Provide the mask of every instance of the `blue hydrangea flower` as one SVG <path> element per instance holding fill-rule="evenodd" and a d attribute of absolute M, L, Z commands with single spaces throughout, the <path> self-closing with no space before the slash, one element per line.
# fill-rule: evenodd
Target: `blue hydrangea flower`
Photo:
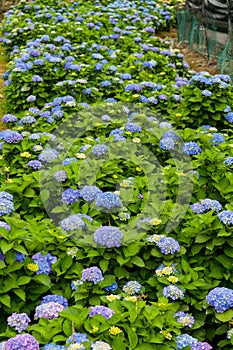
<path fill-rule="evenodd" d="M 36 100 L 36 96 L 32 95 L 31 95 L 27 97 L 26 102 L 34 102 Z"/>
<path fill-rule="evenodd" d="M 115 194 L 111 192 L 103 192 L 105 193 L 98 194 L 96 199 L 96 203 L 97 207 L 106 211 L 115 211 L 119 209 L 122 205 L 121 201 L 118 195 Z"/>
<path fill-rule="evenodd" d="M 109 248 L 120 247 L 122 244 L 120 240 L 123 238 L 123 235 L 119 229 L 115 227 L 107 226 L 102 226 L 95 231 L 94 236 L 94 240 L 98 245 Z"/>
<path fill-rule="evenodd" d="M 32 256 L 33 261 L 37 266 L 38 264 L 38 269 L 36 272 L 36 274 L 46 274 L 48 275 L 52 270 L 52 264 L 53 264 L 57 261 L 57 257 L 55 256 L 53 256 L 49 253 L 45 255 L 44 255 L 40 252 Z"/>
<path fill-rule="evenodd" d="M 84 342 L 89 342 L 89 340 L 86 334 L 87 333 L 80 333 L 76 332 L 67 339 L 66 341 L 67 345 L 68 343 L 81 344 Z"/>
<path fill-rule="evenodd" d="M 214 144 L 216 146 L 217 146 L 222 143 L 226 141 L 225 140 L 224 136 L 218 133 L 213 133 L 212 136 L 212 138 L 208 141 Z"/>
<path fill-rule="evenodd" d="M 94 266 L 89 268 L 83 269 L 82 274 L 82 280 L 85 281 L 89 281 L 94 283 L 95 284 L 96 284 L 104 280 L 102 273 L 102 272 L 98 267 Z"/>
<path fill-rule="evenodd" d="M 204 97 L 208 97 L 212 96 L 212 92 L 211 91 L 206 89 L 207 90 L 203 90 L 201 93 L 201 95 L 206 96 Z"/>
<path fill-rule="evenodd" d="M 25 260 L 26 256 L 26 255 L 20 252 L 16 252 L 15 261 L 22 262 Z"/>
<path fill-rule="evenodd" d="M 40 170 L 42 167 L 42 163 L 40 161 L 36 160 L 31 160 L 25 165 L 33 168 L 33 170 Z"/>
<path fill-rule="evenodd" d="M 173 138 L 169 137 L 165 137 L 161 139 L 159 144 L 160 148 L 167 151 L 174 150 L 175 146 L 175 142 Z"/>
<path fill-rule="evenodd" d="M 177 339 L 176 343 L 177 347 L 178 350 L 182 350 L 184 348 L 188 346 L 191 346 L 197 343 L 197 339 L 187 334 L 182 334 L 178 336 L 177 335 Z"/>
<path fill-rule="evenodd" d="M 58 153 L 55 149 L 51 148 L 47 148 L 43 150 L 38 157 L 39 161 L 47 163 L 49 163 L 58 158 Z"/>
<path fill-rule="evenodd" d="M 107 146 L 103 144 L 99 144 L 93 147 L 91 152 L 93 152 L 91 153 L 97 156 L 100 157 L 107 153 L 108 151 L 108 146 Z"/>
<path fill-rule="evenodd" d="M 78 201 L 81 195 L 81 194 L 80 190 L 75 190 L 71 188 L 69 188 L 65 190 L 62 194 L 62 202 L 67 204 L 68 205 L 72 204 Z"/>
<path fill-rule="evenodd" d="M 221 212 L 218 215 L 219 220 L 223 223 L 227 225 L 233 225 L 233 211 L 229 210 L 225 210 Z"/>
<path fill-rule="evenodd" d="M 173 254 L 176 252 L 179 252 L 180 250 L 180 246 L 178 242 L 174 239 L 171 237 L 162 237 L 157 241 L 156 242 L 156 246 L 160 248 L 161 253 L 166 254 L 164 255 Z"/>
<path fill-rule="evenodd" d="M 115 282 L 113 282 L 113 284 L 104 288 L 107 292 L 113 292 L 117 290 L 118 288 L 118 284 Z"/>
<path fill-rule="evenodd" d="M 197 155 L 201 153 L 201 149 L 199 145 L 195 142 L 191 141 L 189 142 L 185 142 L 182 146 L 182 152 L 186 155 Z"/>
<path fill-rule="evenodd" d="M 174 314 L 174 318 L 175 317 L 177 322 L 181 323 L 184 327 L 187 327 L 192 328 L 194 324 L 195 320 L 193 316 L 191 316 L 187 313 L 183 312 L 178 312 Z"/>
<path fill-rule="evenodd" d="M 82 198 L 86 201 L 89 202 L 94 201 L 97 197 L 97 196 L 101 194 L 103 192 L 100 189 L 95 186 L 84 186 L 80 193 Z"/>
<path fill-rule="evenodd" d="M 67 166 L 68 165 L 73 163 L 71 162 L 77 162 L 78 160 L 76 158 L 72 157 L 70 158 L 65 158 L 62 164 L 63 166 Z"/>
<path fill-rule="evenodd" d="M 222 313 L 233 307 L 233 290 L 223 287 L 216 287 L 210 291 L 206 297 L 207 303 L 215 308 L 215 311 L 218 313 Z"/>
<path fill-rule="evenodd" d="M 18 120 L 19 119 L 15 116 L 10 114 L 7 114 L 2 117 L 2 122 L 9 123 L 13 122 L 17 122 Z"/>
<path fill-rule="evenodd" d="M 233 165 L 233 157 L 227 157 L 225 161 L 223 163 L 227 165 Z"/>
<path fill-rule="evenodd" d="M 15 143 L 21 141 L 23 138 L 23 136 L 19 133 L 15 131 L 7 130 L 3 130 L 5 131 L 0 132 L 0 139 L 4 140 L 7 143 Z"/>
<path fill-rule="evenodd" d="M 226 120 L 230 123 L 232 123 L 233 121 L 233 112 L 231 112 L 227 113 L 227 115 L 225 117 Z"/>
<path fill-rule="evenodd" d="M 86 227 L 85 223 L 83 221 L 78 215 L 79 214 L 74 214 L 63 220 L 60 223 L 61 228 L 67 231 L 70 231 L 78 229 L 82 229 Z"/>
<path fill-rule="evenodd" d="M 54 294 L 49 295 L 45 296 L 42 299 L 41 304 L 50 303 L 48 302 L 53 302 L 60 303 L 65 308 L 69 307 L 68 306 L 68 300 L 62 296 Z"/>
<path fill-rule="evenodd" d="M 142 285 L 137 281 L 129 281 L 123 286 L 122 290 L 124 290 L 122 291 L 130 295 L 132 295 L 140 293 L 141 289 L 142 289 Z"/>
<path fill-rule="evenodd" d="M 165 287 L 164 287 L 162 291 L 163 296 L 168 297 L 166 298 L 171 298 L 173 300 L 181 299 L 184 298 L 184 292 L 178 287 L 174 285 L 170 285 Z"/>
<path fill-rule="evenodd" d="M 14 204 L 10 200 L 3 198 L 2 199 L 0 195 L 0 216 L 6 215 L 12 212 L 13 210 L 14 212 Z"/>
<path fill-rule="evenodd" d="M 136 92 L 142 91 L 142 85 L 140 84 L 129 84 L 125 87 L 125 91 L 127 92 L 132 91 L 138 91 Z"/>
<path fill-rule="evenodd" d="M 130 122 L 126 124 L 125 129 L 126 131 L 131 132 L 141 132 L 142 129 L 141 128 L 138 124 L 131 122 Z"/>
<path fill-rule="evenodd" d="M 66 347 L 62 345 L 58 345 L 54 343 L 48 343 L 50 344 L 46 344 L 43 348 L 43 350 L 66 350 Z"/>
<path fill-rule="evenodd" d="M 211 200 L 213 199 L 206 198 L 199 203 L 195 203 L 192 205 L 190 207 L 195 214 L 200 214 L 205 212 L 209 210 L 213 210 L 217 212 L 218 212 L 222 209 L 222 205 L 216 200 Z"/>

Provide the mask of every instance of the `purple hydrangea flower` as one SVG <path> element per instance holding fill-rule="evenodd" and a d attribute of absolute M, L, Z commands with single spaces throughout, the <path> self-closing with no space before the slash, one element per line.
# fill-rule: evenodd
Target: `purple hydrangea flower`
<path fill-rule="evenodd" d="M 12 338 L 8 339 L 5 345 L 5 350 L 13 350 L 11 349 L 18 350 L 39 350 L 39 344 L 35 338 L 29 334 L 25 333 L 27 334 L 18 335 Z"/>
<path fill-rule="evenodd" d="M 89 314 L 89 317 L 92 317 L 97 314 L 104 316 L 106 319 L 107 320 L 111 318 L 115 312 L 110 308 L 103 306 L 92 306 L 90 307 L 91 311 Z"/>
<path fill-rule="evenodd" d="M 192 345 L 190 350 L 211 350 L 212 348 L 212 346 L 206 342 L 199 342 L 195 343 L 194 345 Z"/>
<path fill-rule="evenodd" d="M 31 320 L 30 319 L 26 313 L 15 313 L 15 311 L 12 315 L 7 318 L 7 322 L 9 326 L 15 328 L 15 330 L 19 333 L 27 329 L 28 325 Z"/>
<path fill-rule="evenodd" d="M 89 268 L 83 269 L 82 274 L 82 280 L 85 281 L 94 282 L 92 283 L 96 284 L 104 280 L 102 273 L 102 272 L 98 267 L 94 266 Z"/>
<path fill-rule="evenodd" d="M 36 307 L 36 311 L 34 317 L 35 319 L 39 318 L 43 318 L 52 319 L 57 318 L 60 316 L 60 312 L 64 310 L 65 309 L 64 306 L 57 302 L 52 302 L 52 301 L 40 305 Z"/>
<path fill-rule="evenodd" d="M 119 247 L 123 244 L 119 241 L 122 239 L 123 235 L 119 229 L 115 227 L 107 226 L 102 226 L 95 231 L 94 236 L 94 240 L 98 245 L 109 248 Z"/>
<path fill-rule="evenodd" d="M 0 221 L 0 228 L 3 228 L 9 231 L 10 231 L 11 228 L 10 225 L 3 221 Z"/>
<path fill-rule="evenodd" d="M 2 122 L 9 123 L 13 122 L 17 122 L 18 120 L 19 119 L 15 116 L 10 114 L 7 114 L 2 117 Z"/>
<path fill-rule="evenodd" d="M 55 171 L 54 176 L 55 180 L 59 183 L 66 181 L 68 178 L 67 174 L 65 170 L 61 170 L 56 172 Z"/>

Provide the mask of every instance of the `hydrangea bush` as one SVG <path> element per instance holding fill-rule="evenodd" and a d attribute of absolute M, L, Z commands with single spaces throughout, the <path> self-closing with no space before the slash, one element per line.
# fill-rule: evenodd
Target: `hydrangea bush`
<path fill-rule="evenodd" d="M 156 33 L 170 28 L 175 22 L 174 1 L 168 4 L 154 1 L 120 1 L 75 2 L 35 0 L 29 3 L 22 1 L 7 12 L 3 21 L 1 42 L 10 59 L 4 77 L 7 114 L 2 118 L 5 128 L 0 134 L 0 167 L 1 177 L 0 200 L 0 270 L 1 278 L 0 301 L 0 333 L 3 349 L 46 349 L 118 350 L 219 349 L 228 350 L 233 344 L 233 279 L 232 274 L 233 252 L 232 228 L 233 222 L 232 187 L 233 144 L 232 139 L 232 83 L 229 76 L 221 74 L 213 76 L 206 72 L 197 73 L 190 70 L 182 55 L 169 38 L 161 39 Z"/>

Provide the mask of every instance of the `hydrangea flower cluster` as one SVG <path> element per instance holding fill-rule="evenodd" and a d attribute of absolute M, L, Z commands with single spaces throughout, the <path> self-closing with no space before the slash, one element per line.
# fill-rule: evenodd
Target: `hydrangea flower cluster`
<path fill-rule="evenodd" d="M 41 304 L 45 304 L 51 302 L 59 303 L 65 308 L 69 307 L 68 306 L 68 300 L 64 297 L 59 295 L 53 294 L 45 296 L 42 299 Z"/>
<path fill-rule="evenodd" d="M 99 144 L 93 147 L 91 152 L 96 156 L 100 157 L 104 155 L 108 152 L 108 146 L 107 146 L 103 144 Z"/>
<path fill-rule="evenodd" d="M 55 256 L 53 256 L 49 253 L 45 255 L 44 255 L 40 252 L 32 256 L 32 258 L 34 262 L 38 267 L 38 269 L 36 272 L 36 274 L 46 274 L 48 275 L 52 270 L 52 264 L 56 263 L 57 259 L 57 257 Z"/>
<path fill-rule="evenodd" d="M 77 215 L 79 214 L 74 214 L 63 220 L 60 223 L 61 228 L 67 231 L 71 231 L 79 229 L 84 229 L 86 225 L 85 224 L 83 220 Z"/>
<path fill-rule="evenodd" d="M 42 163 L 38 160 L 31 160 L 25 165 L 32 168 L 34 169 L 32 170 L 41 170 L 42 168 Z"/>
<path fill-rule="evenodd" d="M 199 342 L 198 340 L 198 342 L 191 346 L 191 350 L 209 350 L 213 349 L 211 345 L 206 342 Z"/>
<path fill-rule="evenodd" d="M 104 316 L 106 319 L 107 320 L 111 318 L 115 312 L 110 308 L 103 306 L 97 306 L 99 305 L 91 307 L 90 306 L 91 312 L 89 313 L 89 317 L 92 317 L 97 314 Z"/>
<path fill-rule="evenodd" d="M 222 313 L 233 307 L 233 290 L 223 287 L 217 287 L 210 291 L 206 297 L 207 303 L 215 308 L 215 311 L 218 313 Z"/>
<path fill-rule="evenodd" d="M 184 298 L 184 292 L 178 287 L 174 285 L 170 285 L 163 288 L 162 293 L 165 297 L 170 298 L 173 300 L 175 300 Z"/>
<path fill-rule="evenodd" d="M 218 215 L 219 220 L 223 223 L 227 225 L 233 225 L 233 211 L 229 210 L 225 210 L 221 212 Z"/>
<path fill-rule="evenodd" d="M 230 166 L 233 165 L 233 157 L 227 157 L 223 163 Z"/>
<path fill-rule="evenodd" d="M 84 186 L 80 193 L 82 198 L 86 201 L 88 202 L 92 202 L 92 201 L 96 200 L 97 196 L 101 194 L 103 192 L 100 189 L 95 186 Z"/>
<path fill-rule="evenodd" d="M 99 341 L 95 341 L 97 342 L 92 343 L 91 348 L 91 350 L 110 350 L 112 349 L 109 344 L 108 344 L 105 342 Z"/>
<path fill-rule="evenodd" d="M 118 285 L 115 281 L 113 284 L 104 288 L 107 292 L 113 292 L 117 290 L 118 289 Z"/>
<path fill-rule="evenodd" d="M 55 180 L 59 183 L 61 183 L 67 180 L 68 178 L 67 174 L 65 170 L 62 170 L 55 172 L 54 175 Z"/>
<path fill-rule="evenodd" d="M 65 309 L 63 305 L 62 306 L 59 302 L 55 302 L 51 301 L 52 302 L 43 303 L 36 307 L 36 311 L 34 317 L 35 319 L 39 318 L 43 318 L 52 319 L 57 318 L 60 316 L 60 312 L 64 310 Z"/>
<path fill-rule="evenodd" d="M 178 350 L 181 350 L 186 347 L 189 346 L 195 345 L 197 343 L 197 339 L 187 334 L 182 334 L 178 336 L 177 339 L 176 343 L 177 347 Z"/>
<path fill-rule="evenodd" d="M 29 334 L 25 333 L 26 334 L 20 334 L 12 338 L 8 339 L 5 345 L 5 350 L 39 350 L 39 344 L 35 338 Z"/>
<path fill-rule="evenodd" d="M 180 246 L 179 244 L 174 238 L 170 237 L 162 237 L 161 239 L 156 242 L 156 246 L 160 248 L 161 253 L 166 255 L 170 254 L 174 254 L 176 252 L 180 252 Z"/>
<path fill-rule="evenodd" d="M 81 196 L 81 194 L 80 190 L 76 190 L 71 188 L 69 188 L 64 191 L 63 190 L 62 197 L 62 202 L 67 204 L 68 205 L 72 204 L 78 201 Z"/>
<path fill-rule="evenodd" d="M 66 347 L 62 345 L 58 345 L 54 343 L 48 343 L 50 344 L 46 344 L 43 348 L 43 350 L 66 350 Z"/>
<path fill-rule="evenodd" d="M 3 228 L 9 231 L 10 231 L 11 228 L 10 225 L 3 221 L 0 221 L 0 228 Z"/>
<path fill-rule="evenodd" d="M 206 198 L 199 203 L 195 203 L 192 205 L 190 207 L 195 214 L 198 214 L 203 213 L 209 210 L 215 210 L 213 211 L 218 212 L 222 209 L 222 205 L 216 200 L 211 200 L 213 199 Z"/>
<path fill-rule="evenodd" d="M 31 320 L 30 319 L 26 313 L 20 313 L 13 312 L 12 315 L 7 318 L 7 322 L 9 326 L 13 327 L 19 333 L 27 329 L 28 325 Z"/>
<path fill-rule="evenodd" d="M 8 214 L 14 211 L 13 196 L 7 192 L 3 191 L 1 192 L 0 193 L 0 216 L 3 216 Z"/>
<path fill-rule="evenodd" d="M 201 149 L 199 145 L 195 142 L 191 141 L 187 142 L 185 142 L 182 146 L 182 152 L 186 155 L 197 155 L 201 153 Z"/>
<path fill-rule="evenodd" d="M 82 280 L 85 281 L 94 282 L 92 283 L 96 284 L 104 280 L 102 273 L 102 272 L 98 267 L 94 266 L 82 270 Z"/>
<path fill-rule="evenodd" d="M 89 340 L 86 334 L 87 333 L 82 333 L 76 332 L 66 340 L 66 344 L 72 343 L 77 344 L 82 344 L 84 342 L 89 342 Z"/>
<path fill-rule="evenodd" d="M 123 286 L 122 290 L 124 290 L 122 291 L 130 295 L 132 295 L 140 293 L 141 289 L 142 289 L 142 285 L 139 282 L 135 281 L 129 281 Z"/>
<path fill-rule="evenodd" d="M 96 199 L 96 204 L 99 209 L 106 211 L 114 211 L 119 210 L 122 205 L 121 201 L 118 195 L 115 194 L 111 192 L 105 192 L 99 194 Z"/>
<path fill-rule="evenodd" d="M 115 227 L 107 226 L 102 226 L 95 231 L 94 236 L 94 240 L 98 245 L 109 248 L 116 248 L 121 246 L 122 245 L 121 240 L 123 237 L 123 235 L 119 229 Z"/>
<path fill-rule="evenodd" d="M 183 312 L 178 312 L 174 314 L 175 319 L 176 317 L 177 322 L 181 323 L 184 327 L 187 327 L 192 328 L 194 324 L 195 320 L 193 316 L 191 316 L 187 313 Z"/>
<path fill-rule="evenodd" d="M 170 266 L 166 266 L 163 264 L 160 265 L 160 266 L 156 268 L 155 272 L 157 276 L 168 276 L 175 273 L 178 273 L 178 271 L 179 270 L 175 269 L 175 264 L 173 264 Z"/>

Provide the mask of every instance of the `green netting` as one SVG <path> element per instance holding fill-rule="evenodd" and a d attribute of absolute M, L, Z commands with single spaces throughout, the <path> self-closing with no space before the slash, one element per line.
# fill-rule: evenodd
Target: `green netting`
<path fill-rule="evenodd" d="M 233 48 L 232 46 L 233 36 L 230 22 L 221 22 L 207 16 L 203 16 L 203 12 L 199 11 L 192 11 L 186 7 L 181 8 L 179 6 L 176 10 L 176 14 L 178 31 L 178 44 L 182 43 L 186 45 L 191 49 L 204 55 L 209 59 L 213 59 L 217 61 L 216 68 L 221 68 L 222 73 L 229 74 L 233 79 Z"/>

